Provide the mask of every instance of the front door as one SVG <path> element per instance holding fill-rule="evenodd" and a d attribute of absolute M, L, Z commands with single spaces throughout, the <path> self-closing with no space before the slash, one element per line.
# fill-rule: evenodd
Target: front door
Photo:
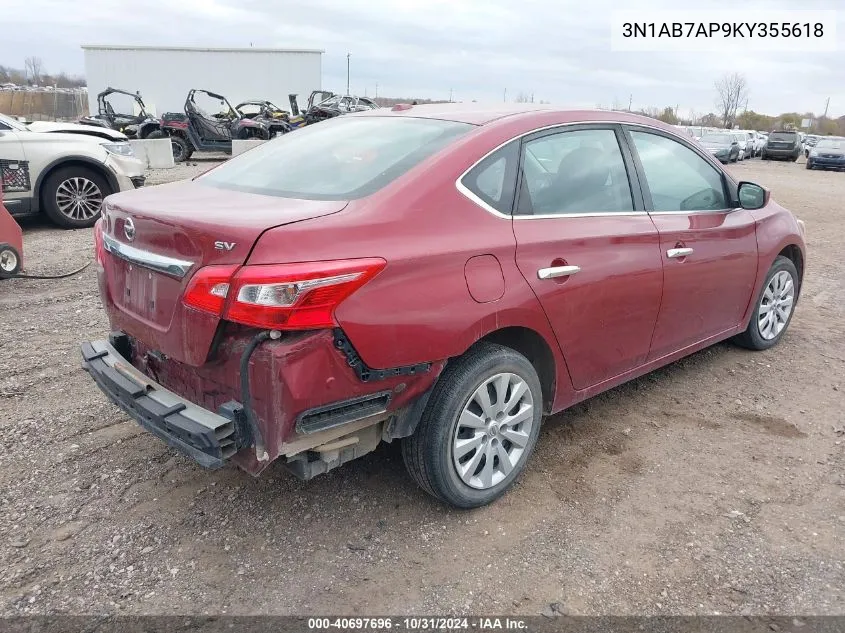
<path fill-rule="evenodd" d="M 656 359 L 732 329 L 740 324 L 754 290 L 758 260 L 755 221 L 749 212 L 735 207 L 727 181 L 721 171 L 696 150 L 657 130 L 629 127 L 628 133 L 641 170 L 645 202 L 660 235 L 660 249 L 664 270 L 663 298 L 648 360 Z"/>
<path fill-rule="evenodd" d="M 663 277 L 658 232 L 642 205 L 635 174 L 629 174 L 623 157 L 621 127 L 606 124 L 562 127 L 525 137 L 521 151 L 521 179 L 513 222 L 518 267 L 538 298 L 556 335 L 576 390 L 587 388 L 641 365 L 646 359 L 659 308 Z"/>

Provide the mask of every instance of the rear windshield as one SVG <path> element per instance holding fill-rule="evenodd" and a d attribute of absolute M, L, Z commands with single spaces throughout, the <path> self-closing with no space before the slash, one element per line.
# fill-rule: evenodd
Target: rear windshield
<path fill-rule="evenodd" d="M 769 135 L 769 141 L 794 142 L 797 138 L 797 134 L 793 132 L 774 132 Z"/>
<path fill-rule="evenodd" d="M 220 188 L 281 197 L 320 200 L 346 200 L 359 198 L 372 194 L 474 127 L 470 124 L 439 120 L 404 117 L 365 117 L 343 116 L 288 133 L 232 159 L 200 178 L 198 182 Z"/>

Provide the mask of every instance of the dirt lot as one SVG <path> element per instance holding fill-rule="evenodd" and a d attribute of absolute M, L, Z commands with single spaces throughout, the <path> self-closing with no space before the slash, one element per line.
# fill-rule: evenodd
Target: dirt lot
<path fill-rule="evenodd" d="M 760 354 L 721 344 L 547 420 L 538 449 L 520 484 L 494 506 L 471 512 L 451 511 L 427 497 L 406 476 L 396 444 L 303 485 L 278 466 L 256 479 L 234 470 L 206 472 L 169 449 L 110 405 L 80 368 L 79 341 L 105 335 L 108 325 L 99 304 L 93 268 L 65 281 L 6 281 L 0 288 L 0 613 L 371 614 L 453 612 L 534 614 L 556 610 L 571 614 L 845 614 L 845 287 L 845 173 L 807 172 L 803 165 L 754 161 L 729 167 L 739 177 L 771 186 L 775 197 L 807 222 L 810 254 L 806 283 L 789 333 L 780 346 Z M 29 270 L 48 273 L 76 267 L 91 258 L 91 230 L 66 232 L 32 221 L 24 229 Z M 181 178 L 209 167 L 202 163 L 179 170 Z M 153 173 L 152 183 L 173 178 L 174 172 Z"/>

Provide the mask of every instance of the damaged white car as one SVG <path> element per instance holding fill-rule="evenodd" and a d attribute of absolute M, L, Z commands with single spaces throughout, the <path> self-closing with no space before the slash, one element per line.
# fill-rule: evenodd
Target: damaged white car
<path fill-rule="evenodd" d="M 126 136 L 114 130 L 70 123 L 37 122 L 26 124 L 13 118 L 0 114 L 0 174 L 6 207 L 14 215 L 45 213 L 54 223 L 66 228 L 83 228 L 92 226 L 99 217 L 103 199 L 113 193 L 139 187 L 144 184 L 144 163 L 136 158 Z"/>

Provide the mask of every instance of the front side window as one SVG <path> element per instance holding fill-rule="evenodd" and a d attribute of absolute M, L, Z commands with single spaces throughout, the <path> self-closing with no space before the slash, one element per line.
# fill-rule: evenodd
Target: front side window
<path fill-rule="evenodd" d="M 225 189 L 289 198 L 320 200 L 344 200 L 357 199 L 374 193 L 475 127 L 469 124 L 441 120 L 404 117 L 362 117 L 350 116 L 333 119 L 278 137 L 226 162 L 198 179 L 198 183 Z"/>
<path fill-rule="evenodd" d="M 727 209 L 728 205 L 721 173 L 695 152 L 676 141 L 656 134 L 632 130 L 631 135 L 643 168 L 654 211 L 698 211 Z"/>
<path fill-rule="evenodd" d="M 522 183 L 519 199 L 518 213 L 522 215 L 560 215 L 590 213 L 631 212 L 634 207 L 626 168 L 615 132 L 609 129 L 584 129 L 553 133 L 529 141 L 523 144 Z"/>

